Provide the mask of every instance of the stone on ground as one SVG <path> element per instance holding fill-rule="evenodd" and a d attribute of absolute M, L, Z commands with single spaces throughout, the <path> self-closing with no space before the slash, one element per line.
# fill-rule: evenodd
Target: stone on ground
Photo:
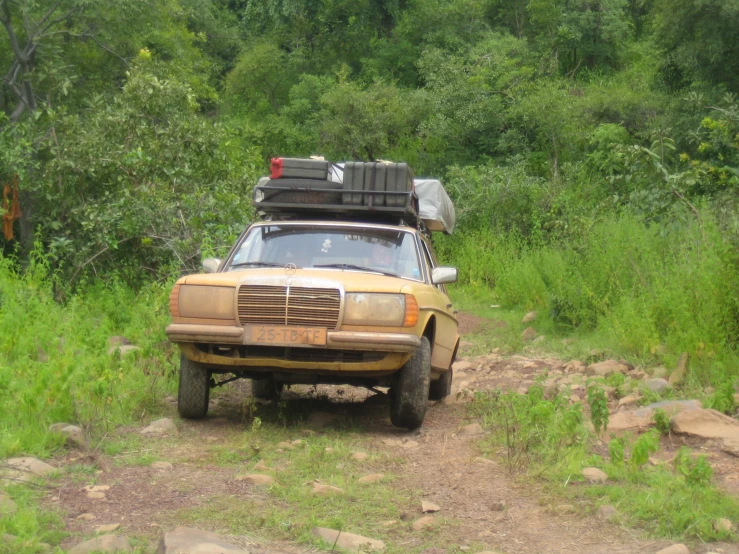
<path fill-rule="evenodd" d="M 698 400 L 666 400 L 647 405 L 634 412 L 638 415 L 647 415 L 652 418 L 655 409 L 662 409 L 670 418 L 679 412 L 686 410 L 701 409 L 703 404 Z"/>
<path fill-rule="evenodd" d="M 91 521 L 97 519 L 97 516 L 91 513 L 84 513 L 77 516 L 76 519 L 87 521 Z"/>
<path fill-rule="evenodd" d="M 677 385 L 683 382 L 687 372 L 688 354 L 684 352 L 680 356 L 677 365 L 676 369 L 672 372 L 669 378 L 669 384 L 673 386 Z"/>
<path fill-rule="evenodd" d="M 422 512 L 425 513 L 432 513 L 440 511 L 441 509 L 438 505 L 432 502 L 423 500 L 421 503 Z"/>
<path fill-rule="evenodd" d="M 133 551 L 127 538 L 109 534 L 97 537 L 79 544 L 69 550 L 67 554 L 88 554 L 102 552 L 131 552 Z"/>
<path fill-rule="evenodd" d="M 110 533 L 116 530 L 120 527 L 120 523 L 114 523 L 112 524 L 105 524 L 96 526 L 94 530 L 96 534 L 97 533 Z"/>
<path fill-rule="evenodd" d="M 609 521 L 614 520 L 618 513 L 615 507 L 608 505 L 603 505 L 598 508 L 596 515 L 597 518 L 604 521 Z"/>
<path fill-rule="evenodd" d="M 402 448 L 408 449 L 412 449 L 418 447 L 419 445 L 420 444 L 416 441 L 412 440 L 407 440 L 401 444 Z"/>
<path fill-rule="evenodd" d="M 22 457 L 18 458 L 13 458 L 5 460 L 5 464 L 13 470 L 39 476 L 44 476 L 54 472 L 56 468 L 33 457 Z"/>
<path fill-rule="evenodd" d="M 313 535 L 321 538 L 324 542 L 347 552 L 354 553 L 373 551 L 384 551 L 385 547 L 384 542 L 354 534 L 325 528 L 316 527 L 312 531 Z"/>
<path fill-rule="evenodd" d="M 50 432 L 62 435 L 66 438 L 66 441 L 69 446 L 77 446 L 83 448 L 87 446 L 87 441 L 83 429 L 77 426 L 65 423 L 57 423 L 50 426 Z"/>
<path fill-rule="evenodd" d="M 703 438 L 739 439 L 739 421 L 729 417 L 717 411 L 710 409 L 693 409 L 680 412 L 671 418 L 671 427 L 673 432 L 686 434 Z"/>
<path fill-rule="evenodd" d="M 235 478 L 236 481 L 247 481 L 255 485 L 262 486 L 269 486 L 273 484 L 274 480 L 271 476 L 267 475 L 259 474 L 248 474 L 246 475 L 240 475 Z"/>
<path fill-rule="evenodd" d="M 160 542 L 157 550 L 157 554 L 182 554 L 186 553 L 201 554 L 250 554 L 245 550 L 226 541 L 216 533 L 185 527 L 178 527 L 172 531 L 165 533 Z"/>
<path fill-rule="evenodd" d="M 599 482 L 601 483 L 607 481 L 608 477 L 606 473 L 599 469 L 592 467 L 582 469 L 581 473 L 586 480 L 590 482 Z"/>
<path fill-rule="evenodd" d="M 587 367 L 586 374 L 589 375 L 600 376 L 604 377 L 614 373 L 620 373 L 625 374 L 628 370 L 628 366 L 615 360 L 606 360 L 601 362 L 591 364 Z"/>
<path fill-rule="evenodd" d="M 466 425 L 460 428 L 459 433 L 460 436 L 471 436 L 484 434 L 484 430 L 479 423 L 471 423 L 473 424 Z"/>
<path fill-rule="evenodd" d="M 294 450 L 295 447 L 290 442 L 282 441 L 278 442 L 276 446 L 279 448 L 289 450 Z"/>
<path fill-rule="evenodd" d="M 112 347 L 127 345 L 131 345 L 132 344 L 130 340 L 124 336 L 111 336 L 108 340 L 109 346 Z"/>
<path fill-rule="evenodd" d="M 579 373 L 585 371 L 585 366 L 581 361 L 577 360 L 571 360 L 565 367 L 565 372 L 574 372 Z"/>
<path fill-rule="evenodd" d="M 361 461 L 365 460 L 368 456 L 366 453 L 362 452 L 354 452 L 351 457 L 352 459 L 357 461 Z"/>
<path fill-rule="evenodd" d="M 638 403 L 642 396 L 638 394 L 630 394 L 620 399 L 619 398 L 618 406 L 621 407 L 626 406 L 630 406 Z"/>
<path fill-rule="evenodd" d="M 611 416 L 609 420 L 607 430 L 610 432 L 615 432 L 629 430 L 644 430 L 654 424 L 654 423 L 651 413 L 648 415 L 639 415 L 635 412 L 627 411 L 621 411 Z"/>
<path fill-rule="evenodd" d="M 653 378 L 645 381 L 646 388 L 652 391 L 659 393 L 672 388 L 669 382 L 662 378 Z"/>
<path fill-rule="evenodd" d="M 131 354 L 133 352 L 141 350 L 141 348 L 134 345 L 129 344 L 127 345 L 113 346 L 108 350 L 108 354 L 111 355 L 118 351 L 121 357 Z"/>
<path fill-rule="evenodd" d="M 495 501 L 490 503 L 489 508 L 493 511 L 503 511 L 506 509 L 506 505 L 505 501 Z"/>
<path fill-rule="evenodd" d="M 675 544 L 660 550 L 655 553 L 657 554 L 689 554 L 689 549 L 685 545 L 681 544 Z"/>
<path fill-rule="evenodd" d="M 384 478 L 384 474 L 369 474 L 359 478 L 357 482 L 361 484 L 371 484 L 379 482 Z"/>
<path fill-rule="evenodd" d="M 530 342 L 537 338 L 537 332 L 531 327 L 529 327 L 523 331 L 521 335 L 521 339 L 526 342 Z"/>
<path fill-rule="evenodd" d="M 538 315 L 536 311 L 531 311 L 526 314 L 522 319 L 522 323 L 528 323 L 533 321 L 536 320 L 537 316 Z"/>
<path fill-rule="evenodd" d="M 141 431 L 141 434 L 146 435 L 178 435 L 178 430 L 171 418 L 162 418 L 151 423 Z"/>
<path fill-rule="evenodd" d="M 713 522 L 713 527 L 715 531 L 720 532 L 730 532 L 733 526 L 732 522 L 725 518 L 719 518 Z"/>
<path fill-rule="evenodd" d="M 173 469 L 173 465 L 171 462 L 163 461 L 156 461 L 151 464 L 152 469 L 163 470 L 171 470 Z"/>
<path fill-rule="evenodd" d="M 342 494 L 345 492 L 340 488 L 336 487 L 319 483 L 314 483 L 312 488 L 311 493 L 318 496 L 328 496 L 336 494 Z"/>
<path fill-rule="evenodd" d="M 726 453 L 734 456 L 739 458 L 739 438 L 731 438 L 727 439 L 724 439 L 721 446 L 721 450 Z"/>
<path fill-rule="evenodd" d="M 436 522 L 436 518 L 433 516 L 425 516 L 419 519 L 418 519 L 412 524 L 412 528 L 416 531 L 418 531 L 435 526 Z"/>
<path fill-rule="evenodd" d="M 259 460 L 253 467 L 254 470 L 261 471 L 272 471 L 273 469 L 267 466 L 264 462 L 265 461 Z"/>
<path fill-rule="evenodd" d="M 484 465 L 492 466 L 496 466 L 497 464 L 494 460 L 486 459 L 488 458 L 478 457 L 473 458 L 473 462 Z"/>
<path fill-rule="evenodd" d="M 312 412 L 308 417 L 306 423 L 309 427 L 321 428 L 325 427 L 331 424 L 336 420 L 336 416 L 334 414 L 323 412 Z"/>

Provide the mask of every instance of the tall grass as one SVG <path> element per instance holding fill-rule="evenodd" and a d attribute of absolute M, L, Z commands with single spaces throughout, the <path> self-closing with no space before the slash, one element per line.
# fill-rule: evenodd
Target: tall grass
<path fill-rule="evenodd" d="M 172 386 L 173 365 L 168 359 L 168 351 L 157 347 L 157 342 L 167 339 L 163 331 L 167 321 L 167 288 L 153 283 L 137 294 L 112 278 L 88 286 L 84 291 L 70 296 L 63 302 L 56 302 L 52 277 L 42 259 L 36 254 L 28 271 L 19 274 L 10 260 L 0 257 L 0 398 L 0 459 L 16 454 L 47 455 L 60 444 L 60 439 L 48 433 L 49 425 L 56 422 L 70 422 L 86 427 L 94 438 L 114 425 L 139 420 L 151 411 Z M 116 354 L 109 354 L 108 338 L 113 335 L 124 335 L 143 349 L 122 358 Z"/>
<path fill-rule="evenodd" d="M 663 226 L 649 225 L 636 218 L 626 215 L 608 217 L 592 226 L 591 231 L 579 240 L 538 245 L 526 244 L 516 236 L 481 232 L 444 238 L 438 244 L 441 256 L 460 267 L 461 282 L 474 286 L 491 287 L 504 307 L 538 311 L 551 327 L 568 333 L 596 331 L 609 337 L 615 350 L 638 357 L 673 360 L 682 352 L 690 352 L 699 380 L 717 382 L 736 372 L 732 366 L 739 337 L 739 255 L 707 213 L 701 223 L 696 220 L 668 230 Z"/>

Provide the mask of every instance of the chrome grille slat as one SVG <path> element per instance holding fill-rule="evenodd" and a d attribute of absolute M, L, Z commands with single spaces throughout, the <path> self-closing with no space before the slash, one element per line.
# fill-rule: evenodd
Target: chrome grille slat
<path fill-rule="evenodd" d="M 238 299 L 238 314 L 241 325 L 280 325 L 310 327 L 325 327 L 329 329 L 335 329 L 338 323 L 341 303 L 341 297 L 339 289 L 254 285 L 243 285 L 239 288 Z"/>

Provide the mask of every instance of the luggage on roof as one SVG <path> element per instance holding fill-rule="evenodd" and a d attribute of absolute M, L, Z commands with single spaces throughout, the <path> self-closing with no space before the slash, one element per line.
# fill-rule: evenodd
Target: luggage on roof
<path fill-rule="evenodd" d="M 421 222 L 430 231 L 441 231 L 451 235 L 455 224 L 454 205 L 438 179 L 414 179 L 412 170 L 406 163 L 374 162 L 347 162 L 343 164 L 336 164 L 321 160 L 286 158 L 274 158 L 271 164 L 271 176 L 261 178 L 254 190 L 254 204 L 260 216 L 276 218 L 311 217 L 333 217 L 344 220 L 367 221 L 380 221 L 420 226 Z"/>

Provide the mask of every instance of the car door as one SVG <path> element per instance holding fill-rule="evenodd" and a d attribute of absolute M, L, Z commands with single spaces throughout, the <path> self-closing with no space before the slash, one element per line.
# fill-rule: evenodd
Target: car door
<path fill-rule="evenodd" d="M 452 303 L 448 296 L 445 284 L 433 285 L 431 281 L 432 269 L 438 265 L 432 248 L 425 238 L 419 235 L 421 239 L 420 244 L 425 261 L 428 268 L 428 280 L 430 292 L 426 308 L 432 310 L 436 316 L 435 344 L 433 344 L 431 366 L 437 369 L 445 370 L 450 367 L 458 338 L 457 321 Z"/>

